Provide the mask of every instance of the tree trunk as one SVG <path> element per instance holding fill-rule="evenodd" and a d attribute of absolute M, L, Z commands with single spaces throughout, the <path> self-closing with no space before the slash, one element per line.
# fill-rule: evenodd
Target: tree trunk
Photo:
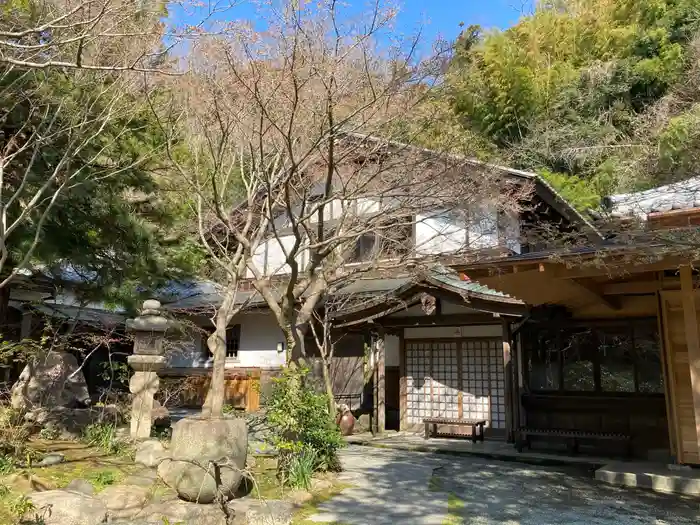
<path fill-rule="evenodd" d="M 223 408 L 225 400 L 225 373 L 226 351 L 226 331 L 232 316 L 236 294 L 236 287 L 227 289 L 221 306 L 218 310 L 215 317 L 215 330 L 207 340 L 207 347 L 213 356 L 212 377 L 202 411 L 202 416 L 210 418 L 223 418 Z"/>
<path fill-rule="evenodd" d="M 324 384 L 327 396 L 328 396 L 329 408 L 331 416 L 334 416 L 336 412 L 336 405 L 335 401 L 332 381 L 330 373 L 330 367 L 331 361 L 327 361 L 324 357 L 322 360 L 323 367 L 323 376 Z"/>
<path fill-rule="evenodd" d="M 10 340 L 11 336 L 9 328 L 9 304 L 11 289 L 11 285 L 8 284 L 0 289 L 0 341 L 6 341 Z M 9 383 L 12 375 L 12 357 L 8 357 L 1 360 L 0 373 L 0 382 Z"/>

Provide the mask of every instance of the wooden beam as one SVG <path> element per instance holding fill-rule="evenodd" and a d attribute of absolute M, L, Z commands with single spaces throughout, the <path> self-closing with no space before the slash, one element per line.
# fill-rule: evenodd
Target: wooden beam
<path fill-rule="evenodd" d="M 505 400 L 506 434 L 508 442 L 514 442 L 514 428 L 513 419 L 514 411 L 512 394 L 513 388 L 513 365 L 511 351 L 511 337 L 510 322 L 503 318 L 502 325 L 502 345 L 505 380 Z"/>
<path fill-rule="evenodd" d="M 406 430 L 407 426 L 407 383 L 406 360 L 406 352 L 404 334 L 402 329 L 399 335 L 399 363 L 400 385 L 400 430 Z"/>
<path fill-rule="evenodd" d="M 465 390 L 463 374 L 463 341 L 459 340 L 457 343 L 457 375 L 458 401 L 458 418 L 463 418 L 463 391 Z"/>
<path fill-rule="evenodd" d="M 601 262 L 600 266 L 587 265 L 581 265 L 569 268 L 562 264 L 545 264 L 545 270 L 554 274 L 557 278 L 574 279 L 592 277 L 606 277 L 624 276 L 632 274 L 666 270 L 677 269 L 680 265 L 689 263 L 688 258 L 684 259 L 679 257 L 668 257 L 652 263 L 646 263 L 642 262 L 635 264 L 634 257 L 631 253 L 628 257 L 621 259 L 605 259 L 601 258 Z M 643 254 L 637 257 L 643 257 Z"/>
<path fill-rule="evenodd" d="M 449 326 L 460 326 L 484 324 L 500 324 L 500 319 L 489 313 L 477 313 L 473 314 L 450 314 L 439 316 L 416 316 L 394 317 L 383 318 L 379 322 L 387 328 L 394 327 Z"/>
<path fill-rule="evenodd" d="M 640 294 L 647 294 L 652 295 L 657 293 L 661 289 L 662 285 L 659 281 L 637 281 L 633 282 L 610 283 L 602 286 L 602 293 L 605 295 L 617 295 Z"/>
<path fill-rule="evenodd" d="M 684 265 L 680 267 L 681 288 L 686 340 L 688 350 L 690 378 L 691 382 L 693 402 L 693 409 L 695 420 L 697 446 L 700 451 L 700 330 L 698 326 L 698 317 L 696 305 L 696 293 L 693 285 L 692 270 L 690 265 Z"/>
<path fill-rule="evenodd" d="M 621 304 L 614 298 L 605 297 L 600 289 L 593 285 L 573 278 L 570 282 L 576 285 L 580 291 L 595 301 L 604 305 L 613 310 L 621 310 Z"/>
<path fill-rule="evenodd" d="M 376 342 L 375 355 L 376 359 L 375 368 L 375 394 L 374 398 L 375 422 L 375 434 L 383 434 L 386 430 L 386 402 L 385 373 L 385 334 L 381 326 Z"/>

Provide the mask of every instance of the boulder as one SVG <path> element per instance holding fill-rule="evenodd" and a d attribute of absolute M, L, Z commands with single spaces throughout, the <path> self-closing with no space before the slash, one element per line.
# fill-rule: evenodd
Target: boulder
<path fill-rule="evenodd" d="M 90 496 L 94 494 L 95 490 L 93 485 L 89 481 L 82 479 L 78 478 L 71 481 L 64 489 L 64 490 L 81 493 Z"/>
<path fill-rule="evenodd" d="M 30 493 L 28 497 L 34 508 L 24 515 L 23 520 L 35 523 L 42 523 L 46 525 L 95 525 L 105 522 L 107 515 L 107 509 L 103 502 L 89 495 L 65 490 L 51 490 L 47 491 Z"/>
<path fill-rule="evenodd" d="M 106 488 L 95 497 L 103 502 L 107 509 L 108 515 L 111 519 L 122 519 L 131 518 L 137 515 L 145 506 L 150 494 L 150 489 L 142 486 L 126 485 L 115 485 Z"/>
<path fill-rule="evenodd" d="M 31 410 L 42 406 L 55 407 L 71 407 L 86 406 L 90 404 L 90 396 L 84 376 L 74 355 L 64 352 L 50 351 L 32 359 L 24 368 L 18 380 L 12 388 L 11 395 L 11 404 L 13 408 L 20 410 Z"/>
<path fill-rule="evenodd" d="M 188 501 L 203 503 L 210 503 L 214 501 L 217 493 L 217 485 L 213 463 L 218 466 L 221 479 L 219 489 L 226 499 L 232 498 L 241 481 L 247 454 L 247 431 L 245 421 L 239 418 L 229 419 L 185 418 L 174 424 L 170 448 L 171 458 L 163 460 L 158 467 L 158 474 L 165 484 L 177 491 L 180 497 Z"/>
<path fill-rule="evenodd" d="M 294 510 L 294 505 L 292 502 L 279 500 L 259 500 L 245 512 L 245 520 L 241 522 L 250 525 L 289 525 L 292 521 Z"/>
<path fill-rule="evenodd" d="M 158 466 L 158 474 L 165 484 L 177 491 L 179 497 L 189 502 L 204 503 L 213 503 L 217 493 L 217 484 L 214 469 L 199 461 L 197 465 L 190 461 L 185 461 L 166 459 Z M 225 465 L 218 462 L 219 468 L 219 474 L 221 482 L 220 489 L 226 501 L 233 498 L 242 478 L 242 471 L 235 466 Z"/>
<path fill-rule="evenodd" d="M 156 468 L 165 459 L 170 457 L 170 453 L 158 439 L 149 439 L 140 443 L 137 447 L 135 455 L 135 462 L 150 468 Z"/>
<path fill-rule="evenodd" d="M 133 523 L 169 523 L 173 524 L 178 523 L 204 525 L 226 525 L 226 519 L 223 513 L 219 507 L 214 505 L 201 505 L 180 500 L 170 501 L 150 504 L 143 508 L 135 517 Z"/>
<path fill-rule="evenodd" d="M 101 408 L 77 408 L 55 407 L 39 407 L 27 412 L 24 417 L 25 421 L 32 424 L 37 427 L 55 429 L 60 439 L 72 439 L 79 438 L 86 427 L 91 424 L 103 420 L 104 412 Z"/>

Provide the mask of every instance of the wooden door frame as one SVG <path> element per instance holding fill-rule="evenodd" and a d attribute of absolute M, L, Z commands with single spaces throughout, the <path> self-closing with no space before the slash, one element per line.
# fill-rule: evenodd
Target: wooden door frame
<path fill-rule="evenodd" d="M 427 337 L 413 338 L 406 338 L 402 332 L 399 336 L 400 400 L 400 430 L 408 430 L 407 399 L 407 378 L 406 345 L 413 342 L 421 344 L 431 343 L 450 342 L 456 343 L 459 391 L 458 398 L 458 412 L 461 418 L 463 414 L 463 386 L 462 357 L 463 343 L 473 341 L 481 341 L 494 344 L 503 352 L 504 336 L 492 336 L 488 337 L 480 336 L 440 337 L 431 338 Z M 514 415 L 512 411 L 511 400 L 507 395 L 509 378 L 504 358 L 503 374 L 505 383 L 502 397 L 505 407 L 505 429 L 495 429 L 497 433 L 503 430 L 508 438 L 512 430 L 509 426 L 509 422 L 512 422 Z M 488 381 L 489 393 L 488 397 L 489 403 L 488 413 L 490 422 L 492 423 L 492 400 L 490 372 L 491 368 L 491 357 L 490 352 L 487 356 L 488 370 L 485 375 Z M 430 402 L 432 411 L 433 397 L 433 353 L 431 348 L 429 372 L 431 381 L 430 386 Z M 493 432 L 494 428 L 490 426 L 488 431 Z"/>

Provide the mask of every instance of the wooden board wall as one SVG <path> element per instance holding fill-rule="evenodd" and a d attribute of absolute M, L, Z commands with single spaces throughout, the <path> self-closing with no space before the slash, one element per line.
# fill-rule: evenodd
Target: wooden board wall
<path fill-rule="evenodd" d="M 673 412 L 669 415 L 673 428 L 674 448 L 676 452 L 678 462 L 688 464 L 700 464 L 700 436 L 697 429 L 696 417 L 700 410 L 696 403 L 691 381 L 691 361 L 689 357 L 687 321 L 684 314 L 684 305 L 682 291 L 661 291 L 661 297 L 664 333 L 664 348 L 668 372 L 668 377 L 664 377 L 667 389 L 666 395 L 670 396 Z M 694 291 L 695 305 L 699 303 L 700 296 Z M 695 318 L 696 324 L 700 322 L 697 313 L 700 308 L 696 308 Z M 700 374 L 700 369 L 695 372 Z"/>
<path fill-rule="evenodd" d="M 260 378 L 249 375 L 228 375 L 225 380 L 225 403 L 235 408 L 249 412 L 254 412 L 258 410 L 260 406 Z M 201 406 L 204 402 L 209 385 L 210 380 L 210 376 L 196 376 L 189 379 L 191 386 L 182 394 L 181 399 L 182 404 L 186 406 Z"/>

